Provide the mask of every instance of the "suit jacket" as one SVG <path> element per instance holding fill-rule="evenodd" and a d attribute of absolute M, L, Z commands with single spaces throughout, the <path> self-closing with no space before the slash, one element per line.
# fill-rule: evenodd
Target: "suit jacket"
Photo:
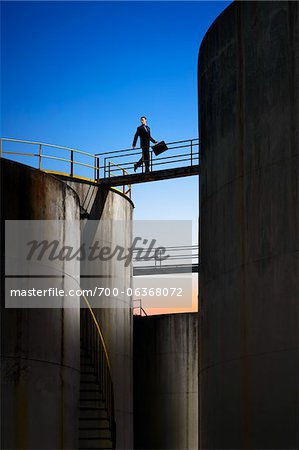
<path fill-rule="evenodd" d="M 133 146 L 136 146 L 137 140 L 139 136 L 140 140 L 140 147 L 142 148 L 151 146 L 150 145 L 150 141 L 154 143 L 157 142 L 151 137 L 150 128 L 146 125 L 147 132 L 145 129 L 145 127 L 146 126 L 142 125 L 138 127 L 137 128 L 133 142 Z"/>

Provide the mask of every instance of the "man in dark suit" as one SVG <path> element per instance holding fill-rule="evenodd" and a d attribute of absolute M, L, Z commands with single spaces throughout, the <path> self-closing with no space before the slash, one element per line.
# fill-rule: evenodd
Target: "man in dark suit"
<path fill-rule="evenodd" d="M 149 153 L 150 141 L 154 143 L 158 142 L 151 137 L 150 128 L 146 124 L 147 120 L 145 116 L 140 117 L 141 125 L 137 127 L 132 146 L 135 149 L 138 137 L 140 138 L 140 146 L 142 149 L 142 156 L 139 161 L 134 164 L 134 170 L 135 172 L 139 166 L 141 166 L 144 162 L 145 166 L 145 173 L 149 173 L 149 167 L 150 163 L 149 158 Z"/>

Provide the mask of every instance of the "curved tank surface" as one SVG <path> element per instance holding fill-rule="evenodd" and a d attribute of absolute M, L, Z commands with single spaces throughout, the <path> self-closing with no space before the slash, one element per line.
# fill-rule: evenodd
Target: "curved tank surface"
<path fill-rule="evenodd" d="M 74 191 L 56 178 L 22 164 L 0 158 L 1 192 L 1 358 L 1 448 L 10 449 L 31 449 L 78 448 L 78 415 L 80 368 L 80 328 L 79 299 L 73 298 L 73 305 L 69 308 L 5 308 L 4 285 L 8 280 L 4 280 L 5 220 L 19 221 L 54 220 L 59 221 L 59 234 L 64 235 L 65 241 L 79 242 L 80 235 L 79 218 L 79 199 Z M 77 221 L 78 227 L 72 229 L 72 235 L 65 226 L 65 219 Z M 79 266 L 74 264 L 71 276 L 79 278 Z M 59 262 L 54 267 L 58 273 L 65 275 Z M 60 282 L 54 279 L 50 282 L 52 286 L 62 287 Z M 56 239 L 57 235 L 48 228 L 48 237 Z"/>
<path fill-rule="evenodd" d="M 134 449 L 186 449 L 193 450 L 198 448 L 198 313 L 177 313 L 144 317 L 134 316 L 134 381 L 134 433 Z"/>
<path fill-rule="evenodd" d="M 133 318 L 132 297 L 127 295 L 112 296 L 113 289 L 117 288 L 121 291 L 125 291 L 132 286 L 132 264 L 125 266 L 123 262 L 114 258 L 106 261 L 95 260 L 92 264 L 81 262 L 81 285 L 86 289 L 98 286 L 108 289 L 108 294 L 105 299 L 106 306 L 96 303 L 102 301 L 94 297 L 90 299 L 102 330 L 111 363 L 112 378 L 114 390 L 114 395 L 116 430 L 116 449 L 133 449 Z M 101 245 L 108 245 L 113 249 L 118 246 L 127 249 L 132 245 L 132 230 L 133 204 L 129 198 L 116 189 L 99 188 L 96 183 L 63 177 L 65 182 L 76 191 L 80 199 L 81 213 L 85 218 L 81 222 L 83 241 L 91 243 L 97 242 Z"/>
<path fill-rule="evenodd" d="M 201 327 L 200 398 L 200 423 L 201 449 L 294 449 L 299 447 L 298 420 L 299 415 L 298 378 L 299 220 L 299 113 L 299 2 L 269 2 L 235 2 L 222 13 L 207 32 L 201 45 L 199 56 L 199 106 L 201 145 L 201 255 L 200 294 Z"/>

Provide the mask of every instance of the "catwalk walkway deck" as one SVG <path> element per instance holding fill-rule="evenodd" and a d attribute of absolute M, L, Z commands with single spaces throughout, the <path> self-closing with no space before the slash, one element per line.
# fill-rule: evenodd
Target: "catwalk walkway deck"
<path fill-rule="evenodd" d="M 99 184 L 105 186 L 117 186 L 130 185 L 140 183 L 176 178 L 190 176 L 195 175 L 199 175 L 200 171 L 199 165 L 192 165 L 194 166 L 189 166 L 159 170 L 147 173 L 136 173 L 116 176 L 104 178 L 99 180 Z"/>

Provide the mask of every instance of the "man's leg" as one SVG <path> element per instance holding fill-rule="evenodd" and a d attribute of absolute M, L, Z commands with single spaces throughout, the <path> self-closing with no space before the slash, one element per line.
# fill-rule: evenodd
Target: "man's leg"
<path fill-rule="evenodd" d="M 134 172 L 136 172 L 137 168 L 141 166 L 143 162 L 143 156 L 141 156 L 141 158 L 135 163 L 134 164 Z"/>
<path fill-rule="evenodd" d="M 145 165 L 145 172 L 148 173 L 149 171 L 150 164 L 149 157 L 149 147 L 144 147 L 143 149 L 142 147 L 143 161 Z"/>
<path fill-rule="evenodd" d="M 136 167 L 140 167 L 142 165 L 143 161 L 143 156 L 141 156 L 141 157 L 138 161 L 137 163 L 136 161 Z"/>

